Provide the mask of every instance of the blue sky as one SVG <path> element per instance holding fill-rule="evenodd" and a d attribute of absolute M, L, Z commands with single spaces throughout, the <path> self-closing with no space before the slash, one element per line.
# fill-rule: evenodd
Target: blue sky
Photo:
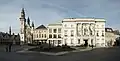
<path fill-rule="evenodd" d="M 0 0 L 0 31 L 8 32 L 9 25 L 10 26 L 12 26 L 12 31 L 16 33 L 20 32 L 19 31 L 20 26 L 20 22 L 19 20 L 21 8 L 24 6 L 26 14 L 26 19 L 29 16 L 32 22 L 33 20 L 34 22 L 36 27 L 42 24 L 47 24 L 56 22 L 63 19 L 63 18 L 76 17 L 74 18 L 85 17 L 90 17 L 101 18 L 105 18 L 106 20 L 106 27 L 111 27 L 115 29 L 119 29 L 120 30 L 120 0 Z"/>

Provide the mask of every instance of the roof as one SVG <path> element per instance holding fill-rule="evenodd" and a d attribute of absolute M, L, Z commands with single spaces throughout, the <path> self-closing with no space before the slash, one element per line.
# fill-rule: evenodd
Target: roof
<path fill-rule="evenodd" d="M 40 25 L 40 26 L 35 29 L 47 29 L 44 25 Z"/>
<path fill-rule="evenodd" d="M 86 21 L 89 22 L 89 21 L 92 22 L 90 21 L 95 22 L 103 22 L 107 21 L 103 18 L 66 18 L 61 21 L 68 22 L 70 22 L 68 21 L 73 22 L 79 21 L 82 22 Z"/>
<path fill-rule="evenodd" d="M 105 28 L 105 32 L 113 32 L 113 29 L 111 28 Z"/>

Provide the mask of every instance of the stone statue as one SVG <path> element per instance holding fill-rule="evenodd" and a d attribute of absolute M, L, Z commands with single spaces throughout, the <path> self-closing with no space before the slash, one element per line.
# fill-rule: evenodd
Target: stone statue
<path fill-rule="evenodd" d="M 92 24 L 90 24 L 90 27 L 89 27 L 91 35 L 94 35 L 94 25 Z"/>
<path fill-rule="evenodd" d="M 83 28 L 83 35 L 89 35 L 89 29 L 87 25 L 84 25 Z"/>

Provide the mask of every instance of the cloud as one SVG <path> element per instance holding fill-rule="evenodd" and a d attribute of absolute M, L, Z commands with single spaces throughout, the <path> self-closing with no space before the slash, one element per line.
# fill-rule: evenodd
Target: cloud
<path fill-rule="evenodd" d="M 107 20 L 106 25 L 107 26 L 111 26 L 111 27 L 120 29 L 119 26 L 120 28 L 120 20 L 119 22 L 120 18 L 120 7 L 119 9 L 120 5 L 120 1 L 118 0 L 113 0 L 115 1 L 111 0 L 10 0 L 12 1 L 8 0 L 3 0 L 5 1 L 0 1 L 0 8 L 1 6 L 0 15 L 0 30 L 3 31 L 8 31 L 9 26 L 12 26 L 13 31 L 17 33 L 19 32 L 20 24 L 19 18 L 21 9 L 24 4 L 26 15 L 26 19 L 28 15 L 29 16 L 31 20 L 35 22 L 36 27 L 40 25 L 41 24 L 46 24 L 53 23 L 59 20 L 62 20 L 63 18 L 70 17 L 77 17 L 75 18 L 84 17 L 88 17 L 105 18 Z"/>

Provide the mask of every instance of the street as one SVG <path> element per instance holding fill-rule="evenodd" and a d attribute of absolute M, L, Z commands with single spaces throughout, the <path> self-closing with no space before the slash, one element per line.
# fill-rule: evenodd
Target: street
<path fill-rule="evenodd" d="M 59 56 L 51 56 L 38 53 L 21 53 L 9 52 L 11 53 L 7 52 L 0 52 L 0 60 L 3 61 L 119 61 L 120 53 L 120 47 L 115 47 L 111 48 L 103 48 L 95 49 L 90 51 L 78 52 L 74 53 L 70 53 Z"/>

